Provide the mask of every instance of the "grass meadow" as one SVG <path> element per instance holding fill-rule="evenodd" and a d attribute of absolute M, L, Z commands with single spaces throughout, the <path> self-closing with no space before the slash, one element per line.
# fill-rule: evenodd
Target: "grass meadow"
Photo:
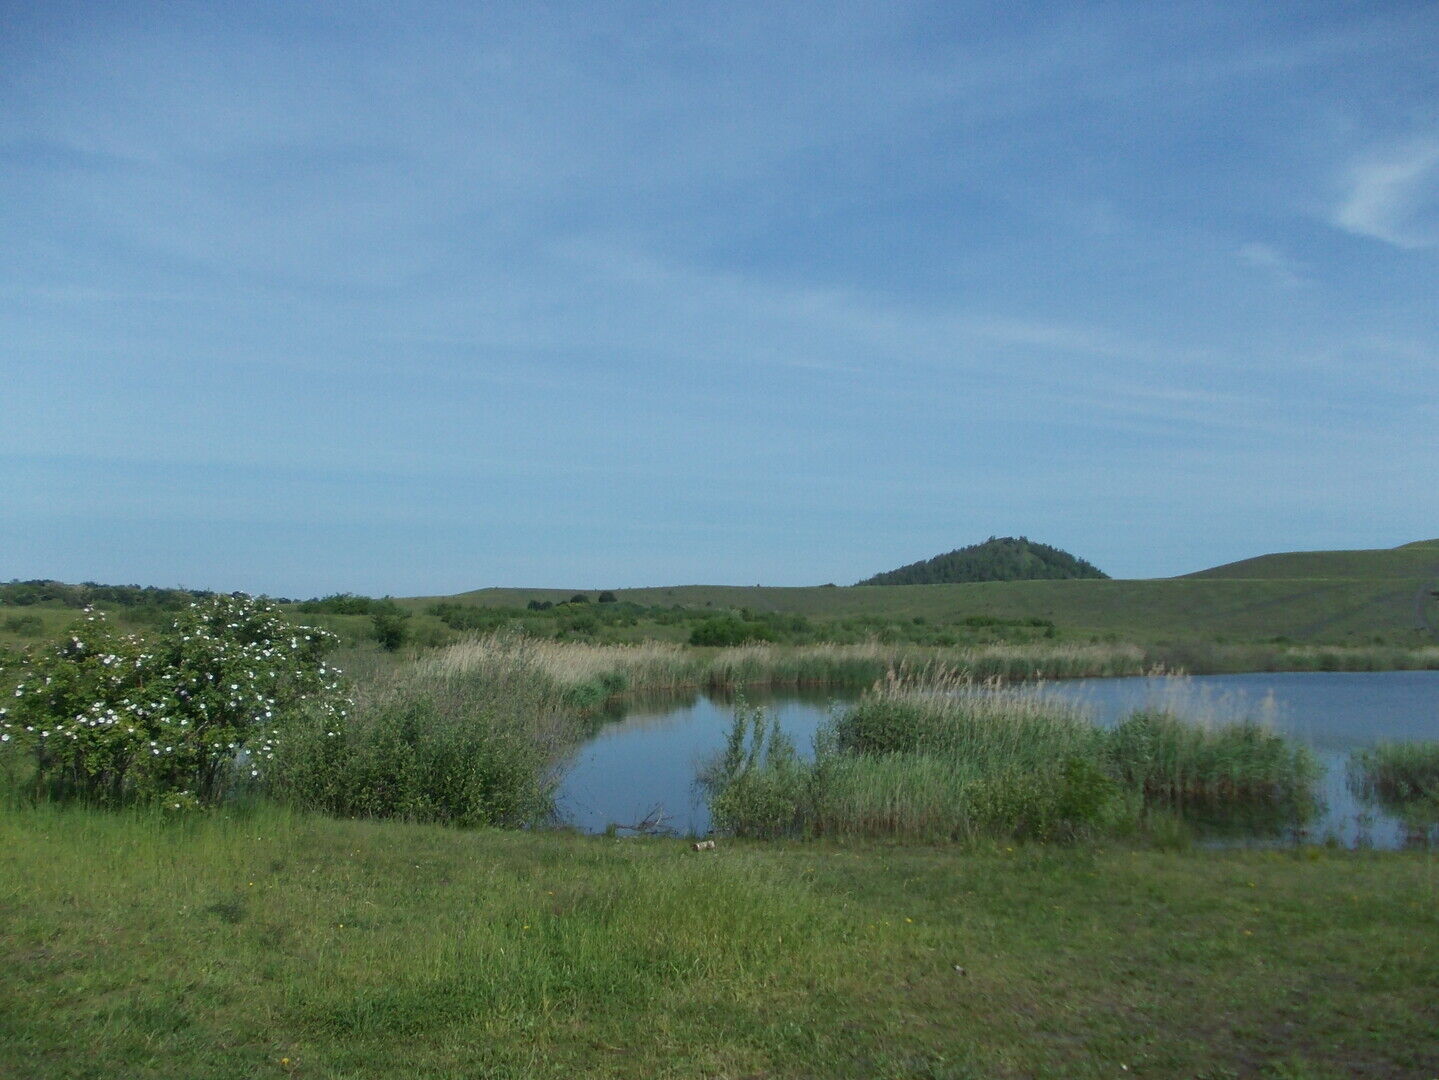
<path fill-rule="evenodd" d="M 819 621 L 865 616 L 904 621 L 919 617 L 935 622 L 974 615 L 1008 619 L 1040 618 L 1053 621 L 1066 636 L 1111 636 L 1146 644 L 1181 641 L 1257 642 L 1279 637 L 1322 644 L 1369 644 L 1377 634 L 1387 644 L 1405 646 L 1434 640 L 1414 633 L 1414 595 L 1421 578 L 1263 578 L 1235 579 L 1200 577 L 1141 580 L 1026 581 L 900 586 L 804 587 L 689 586 L 615 591 L 617 598 L 641 604 L 794 613 Z M 570 594 L 563 590 L 492 589 L 446 597 L 400 601 L 418 612 L 439 599 L 479 604 L 524 606 L 531 600 L 561 601 Z"/>
<path fill-rule="evenodd" d="M 1433 855 L 1302 851 L 1164 852 L 1135 847 L 996 845 L 966 851 L 909 845 L 726 842 L 701 854 L 678 842 L 333 819 L 261 805 L 187 817 L 49 807 L 0 812 L 0 1074 L 18 1077 L 501 1077 L 1352 1077 L 1432 1076 L 1439 1068 L 1439 868 Z"/>

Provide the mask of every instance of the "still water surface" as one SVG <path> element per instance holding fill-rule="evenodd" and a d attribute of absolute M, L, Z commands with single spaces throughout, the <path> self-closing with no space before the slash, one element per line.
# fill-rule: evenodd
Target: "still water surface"
<path fill-rule="evenodd" d="M 1439 740 L 1439 671 L 1367 673 L 1273 673 L 1212 676 L 1074 680 L 1047 684 L 1043 692 L 1082 702 L 1100 724 L 1109 724 L 1146 703 L 1171 703 L 1187 714 L 1261 715 L 1287 733 L 1310 744 L 1326 769 L 1320 792 L 1326 809 L 1310 831 L 1315 840 L 1332 836 L 1346 845 L 1400 846 L 1404 836 L 1398 821 L 1361 802 L 1347 789 L 1345 765 L 1350 750 L 1380 741 Z M 565 820 L 588 832 L 603 831 L 609 824 L 632 825 L 660 807 L 668 829 L 701 835 L 710 828 L 707 810 L 693 783 L 701 764 L 721 750 L 734 712 L 731 699 L 698 695 L 657 704 L 635 704 L 617 721 L 602 728 L 570 761 L 560 786 L 559 805 Z M 749 694 L 750 702 L 767 706 L 801 750 L 808 750 L 815 730 L 834 707 L 855 696 L 821 693 L 776 695 Z"/>

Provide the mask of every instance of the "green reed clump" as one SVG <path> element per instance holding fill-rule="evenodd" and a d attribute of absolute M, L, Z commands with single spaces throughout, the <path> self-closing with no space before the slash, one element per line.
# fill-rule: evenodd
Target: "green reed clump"
<path fill-rule="evenodd" d="M 1000 683 L 977 684 L 941 673 L 924 672 L 925 681 L 917 686 L 900 677 L 873 691 L 832 721 L 833 734 L 839 751 L 866 754 L 930 752 L 969 761 L 1033 764 L 1037 761 L 1096 754 L 1100 735 L 1081 708 L 1028 688 L 1009 688 Z"/>
<path fill-rule="evenodd" d="M 818 834 L 893 835 L 969 840 L 986 836 L 1049 839 L 1113 831 L 1132 823 L 1139 807 L 1104 770 L 1103 735 L 1079 708 L 1030 689 L 1006 688 L 998 684 L 981 685 L 931 672 L 919 686 L 897 678 L 833 719 L 825 737 L 833 742 L 817 754 L 813 831 Z"/>
<path fill-rule="evenodd" d="M 881 837 L 969 841 L 984 839 L 1065 839 L 1131 833 L 1152 816 L 1196 810 L 1211 818 L 1262 808 L 1276 810 L 1288 821 L 1312 806 L 1317 767 L 1311 753 L 1251 719 L 1194 721 L 1160 709 L 1141 710 L 1109 732 L 1096 726 L 1082 708 L 1031 689 L 969 683 L 961 677 L 928 670 L 921 680 L 896 676 L 829 721 L 818 734 L 813 761 L 800 761 L 786 742 L 771 755 L 764 740 L 779 733 L 751 714 L 737 715 L 725 761 L 705 777 L 717 829 L 738 834 Z M 765 806 L 763 815 L 735 811 L 753 804 Z"/>
<path fill-rule="evenodd" d="M 424 662 L 397 670 L 386 680 L 368 687 L 356 705 L 354 718 L 339 731 L 312 720 L 294 723 L 281 735 L 285 751 L 269 783 L 272 792 L 299 806 L 351 817 L 390 817 L 463 826 L 529 824 L 546 818 L 553 810 L 554 765 L 566 741 L 573 712 L 567 688 L 556 686 L 539 668 L 522 638 L 493 648 L 487 662 L 459 669 L 437 662 Z"/>
<path fill-rule="evenodd" d="M 779 731 L 758 712 L 738 710 L 725 756 L 703 777 L 717 830 L 735 834 L 882 837 L 973 841 L 984 837 L 1062 839 L 1126 830 L 1135 824 L 1140 806 L 1104 769 L 1102 735 L 1073 706 L 1029 692 L 951 682 L 940 692 L 918 692 L 899 681 L 874 691 L 857 705 L 833 717 L 818 735 L 813 761 L 801 760 Z"/>
<path fill-rule="evenodd" d="M 1153 665 L 1146 651 L 1138 645 L 1120 643 L 1090 644 L 1037 642 L 1021 644 L 1001 644 L 957 649 L 946 659 L 956 671 L 972 682 L 1000 681 L 1009 682 L 1096 677 L 1119 677 L 1145 674 Z"/>
<path fill-rule="evenodd" d="M 1439 805 L 1439 740 L 1401 743 L 1385 743 L 1352 752 L 1349 761 L 1350 786 L 1362 796 L 1396 808 L 1423 801 Z"/>
<path fill-rule="evenodd" d="M 770 645 L 753 645 L 721 650 L 711 657 L 703 670 L 702 679 L 706 688 L 717 690 L 737 689 L 755 685 L 784 686 L 822 685 L 835 686 L 863 686 L 881 679 L 892 661 L 889 651 L 873 646 L 811 646 L 797 649 Z"/>
<path fill-rule="evenodd" d="M 1124 783 L 1138 789 L 1149 803 L 1216 807 L 1258 803 L 1299 807 L 1311 800 L 1320 768 L 1308 748 L 1290 741 L 1262 723 L 1249 719 L 1211 723 L 1196 722 L 1163 708 L 1145 708 L 1130 715 L 1105 737 L 1111 771 Z"/>

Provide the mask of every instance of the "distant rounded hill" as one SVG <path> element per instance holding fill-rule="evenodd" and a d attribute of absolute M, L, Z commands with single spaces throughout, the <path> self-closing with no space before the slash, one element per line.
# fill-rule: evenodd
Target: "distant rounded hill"
<path fill-rule="evenodd" d="M 861 585 L 899 585 L 965 583 L 1028 580 L 1105 579 L 1107 575 L 1088 562 L 1060 549 L 1021 537 L 991 537 L 986 541 L 881 573 L 857 583 Z"/>
<path fill-rule="evenodd" d="M 1439 538 L 1413 542 L 1389 549 L 1285 552 L 1263 555 L 1202 570 L 1182 576 L 1186 578 L 1325 580 L 1354 579 L 1368 580 L 1430 578 L 1439 574 Z"/>

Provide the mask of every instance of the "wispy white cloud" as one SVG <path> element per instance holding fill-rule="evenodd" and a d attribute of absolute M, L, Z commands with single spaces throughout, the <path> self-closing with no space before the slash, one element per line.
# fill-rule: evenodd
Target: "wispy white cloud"
<path fill-rule="evenodd" d="M 1425 248 L 1439 244 L 1439 136 L 1415 140 L 1357 161 L 1349 169 L 1346 178 L 1346 194 L 1334 212 L 1333 221 L 1339 228 L 1407 249 Z"/>
<path fill-rule="evenodd" d="M 1236 255 L 1241 261 L 1253 267 L 1266 272 L 1279 284 L 1287 288 L 1295 288 L 1308 283 L 1300 263 L 1285 254 L 1273 246 L 1262 242 L 1248 242 L 1237 248 Z"/>

